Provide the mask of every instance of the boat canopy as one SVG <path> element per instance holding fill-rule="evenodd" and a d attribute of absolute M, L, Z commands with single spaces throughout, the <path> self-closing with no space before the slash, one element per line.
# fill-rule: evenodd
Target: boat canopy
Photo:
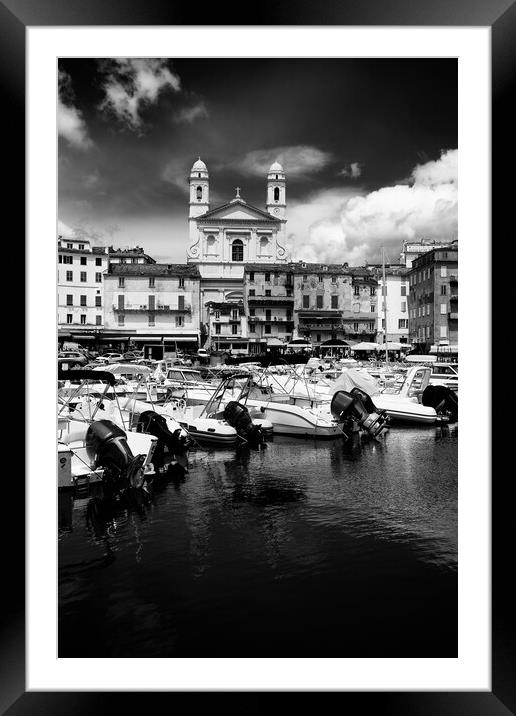
<path fill-rule="evenodd" d="M 114 386 L 116 383 L 116 378 L 114 374 L 107 371 L 77 369 L 66 370 L 58 369 L 58 380 L 82 381 L 91 380 L 98 382 L 107 382 L 110 386 Z"/>
<path fill-rule="evenodd" d="M 138 375 L 149 374 L 153 372 L 149 366 L 142 365 L 118 363 L 105 366 L 100 366 L 93 369 L 95 372 L 102 371 L 110 372 L 115 375 Z"/>
<path fill-rule="evenodd" d="M 368 374 L 352 368 L 343 368 L 341 375 L 336 380 L 333 384 L 332 393 L 333 394 L 339 391 L 351 392 L 353 388 L 357 387 L 361 389 L 371 396 L 380 392 L 377 382 L 373 377 Z"/>

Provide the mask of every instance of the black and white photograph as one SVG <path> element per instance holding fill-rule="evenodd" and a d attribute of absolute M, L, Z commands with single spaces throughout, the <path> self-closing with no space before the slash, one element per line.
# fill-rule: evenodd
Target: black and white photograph
<path fill-rule="evenodd" d="M 458 399 L 459 393 L 458 58 L 60 57 L 56 68 L 58 151 L 57 263 L 58 658 L 179 657 L 244 657 L 456 658 L 458 654 Z"/>

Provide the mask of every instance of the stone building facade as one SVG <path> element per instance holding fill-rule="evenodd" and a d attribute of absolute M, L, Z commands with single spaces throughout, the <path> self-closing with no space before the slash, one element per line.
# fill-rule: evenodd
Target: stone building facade
<path fill-rule="evenodd" d="M 205 163 L 199 159 L 193 164 L 189 178 L 190 187 L 189 208 L 189 244 L 187 252 L 187 263 L 197 265 L 201 278 L 201 320 L 208 323 L 209 303 L 244 301 L 244 265 L 250 262 L 262 264 L 283 263 L 287 261 L 286 242 L 286 183 L 283 168 L 276 162 L 272 164 L 267 175 L 265 210 L 252 206 L 241 196 L 239 186 L 233 199 L 216 207 L 211 207 L 209 174 Z"/>
<path fill-rule="evenodd" d="M 416 258 L 413 262 L 408 275 L 409 283 L 409 340 L 425 352 L 434 351 L 453 352 L 458 349 L 458 241 L 446 246 L 436 248 Z"/>
<path fill-rule="evenodd" d="M 105 340 L 121 344 L 125 347 L 130 342 L 138 347 L 147 346 L 161 346 L 166 353 L 178 349 L 198 349 L 200 340 L 200 275 L 196 265 L 180 264 L 160 264 L 156 263 L 136 264 L 112 264 L 104 278 L 105 316 Z"/>

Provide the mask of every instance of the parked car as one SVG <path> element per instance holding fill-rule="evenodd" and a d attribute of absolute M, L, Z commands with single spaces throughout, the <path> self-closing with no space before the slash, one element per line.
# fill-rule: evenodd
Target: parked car
<path fill-rule="evenodd" d="M 97 357 L 96 361 L 100 363 L 105 364 L 117 363 L 123 361 L 123 354 L 121 353 L 110 352 L 112 353 L 105 353 L 102 355 Z"/>
<path fill-rule="evenodd" d="M 60 351 L 58 354 L 58 359 L 65 359 L 69 362 L 70 366 L 74 365 L 85 366 L 88 362 L 88 358 L 82 353 L 78 351 Z M 62 362 L 64 363 L 64 361 L 59 361 Z"/>
<path fill-rule="evenodd" d="M 209 355 L 208 351 L 206 349 L 200 348 L 199 348 L 196 354 L 199 357 L 208 357 Z"/>
<path fill-rule="evenodd" d="M 126 361 L 133 361 L 138 359 L 142 357 L 142 353 L 135 351 L 129 351 L 123 354 L 123 359 Z"/>

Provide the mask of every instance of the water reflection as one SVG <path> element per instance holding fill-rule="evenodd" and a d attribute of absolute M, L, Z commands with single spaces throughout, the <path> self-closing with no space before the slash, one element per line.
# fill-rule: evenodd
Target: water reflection
<path fill-rule="evenodd" d="M 298 638 L 300 610 L 313 609 L 314 615 L 303 614 L 304 623 L 313 623 L 308 639 L 323 639 L 346 628 L 349 647 L 353 643 L 346 610 L 353 610 L 354 618 L 371 624 L 371 610 L 380 615 L 377 594 L 389 594 L 396 584 L 400 587 L 391 609 L 402 620 L 410 618 L 427 646 L 440 636 L 453 642 L 457 543 L 457 432 L 441 429 L 393 429 L 380 441 L 317 442 L 276 437 L 261 450 L 245 446 L 235 450 L 198 450 L 189 452 L 187 461 L 164 477 L 139 502 L 128 494 L 127 499 L 111 501 L 100 495 L 78 503 L 60 497 L 60 619 L 64 625 L 93 609 L 113 616 L 102 645 L 120 655 L 209 655 L 213 640 L 237 648 L 245 629 L 256 647 L 273 622 L 293 645 Z M 432 611 L 441 605 L 441 616 L 449 613 L 448 636 L 444 637 Z M 382 622 L 370 639 L 371 655 L 381 656 L 374 646 L 388 627 Z M 114 630 L 124 624 L 124 654 L 120 654 Z M 69 654 L 75 649 L 63 626 L 62 649 Z M 156 627 L 152 609 L 159 609 L 159 633 L 145 631 Z M 143 621 L 134 627 L 131 615 L 136 609 Z M 424 607 L 417 617 L 407 599 Z M 409 636 L 397 636 L 399 648 L 408 642 Z"/>

